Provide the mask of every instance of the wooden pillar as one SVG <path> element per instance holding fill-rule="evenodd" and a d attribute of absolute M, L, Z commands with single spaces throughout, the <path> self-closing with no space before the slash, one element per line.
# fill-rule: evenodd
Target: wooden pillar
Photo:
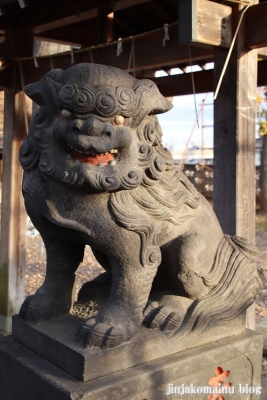
<path fill-rule="evenodd" d="M 5 88 L 4 105 L 4 124 L 3 147 L 2 172 L 2 197 L 1 220 L 0 255 L 0 331 L 6 333 L 11 331 L 11 317 L 18 312 L 21 305 L 25 297 L 25 282 L 26 248 L 27 219 L 21 192 L 22 170 L 18 158 L 20 146 L 27 133 L 25 113 L 26 113 L 27 101 L 25 96 L 21 90 L 22 83 L 21 78 L 23 71 L 19 73 L 18 63 L 14 61 L 9 61 L 13 64 L 11 69 L 12 77 L 12 87 Z M 33 47 L 33 35 L 28 31 L 19 29 L 16 31 L 6 31 L 6 58 L 9 59 L 15 57 L 31 55 Z"/>
<path fill-rule="evenodd" d="M 247 51 L 244 46 L 245 28 L 243 20 L 231 58 L 228 66 L 217 98 L 214 102 L 214 209 L 223 229 L 224 233 L 246 237 L 250 242 L 255 243 L 255 102 L 257 83 L 257 50 Z M 227 55 L 228 49 L 216 48 L 214 62 L 214 89 L 215 91 Z M 248 326 L 253 330 L 255 326 L 254 306 L 248 312 Z M 235 5 L 233 11 L 233 18 L 237 26 L 237 15 L 241 13 L 240 6 Z"/>
<path fill-rule="evenodd" d="M 24 285 L 25 277 L 26 253 L 26 214 L 22 197 L 21 191 L 22 169 L 19 163 L 18 156 L 20 146 L 22 141 L 26 134 L 23 99 L 24 94 L 22 92 L 15 94 L 13 89 L 5 90 L 4 125 L 3 160 L 2 191 L 1 226 L 0 255 L 0 330 L 6 332 L 11 332 L 11 316 L 17 313 L 25 297 L 25 289 Z"/>
<path fill-rule="evenodd" d="M 109 6 L 103 6 L 98 8 L 97 25 L 97 44 L 103 44 L 107 42 L 109 42 L 113 40 L 113 22 L 114 14 L 112 8 Z"/>

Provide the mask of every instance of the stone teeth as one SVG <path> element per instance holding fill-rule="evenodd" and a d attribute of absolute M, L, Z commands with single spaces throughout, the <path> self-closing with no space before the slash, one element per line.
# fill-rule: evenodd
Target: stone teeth
<path fill-rule="evenodd" d="M 103 167 L 105 165 L 103 163 L 99 163 L 98 166 Z"/>
<path fill-rule="evenodd" d="M 80 163 L 80 161 L 79 160 L 75 160 L 75 163 Z"/>
<path fill-rule="evenodd" d="M 112 166 L 113 166 L 117 163 L 115 162 L 117 161 L 113 160 L 108 163 L 108 164 Z"/>
<path fill-rule="evenodd" d="M 117 149 L 113 149 L 109 152 L 112 153 L 117 153 L 119 151 Z"/>
<path fill-rule="evenodd" d="M 68 159 L 72 159 L 73 158 L 71 154 L 68 154 L 67 157 Z"/>

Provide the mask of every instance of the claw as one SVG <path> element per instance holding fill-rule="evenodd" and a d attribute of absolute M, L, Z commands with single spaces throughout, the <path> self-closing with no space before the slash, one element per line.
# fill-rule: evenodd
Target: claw
<path fill-rule="evenodd" d="M 170 312 L 170 308 L 160 305 L 156 302 L 151 302 L 147 307 L 144 312 L 144 322 L 152 329 L 159 329 L 162 331 L 168 331 L 173 330 L 180 326 L 181 322 L 182 322 L 182 318 L 180 314 L 176 312 Z"/>
<path fill-rule="evenodd" d="M 162 327 L 163 331 L 173 330 L 180 326 L 182 322 L 182 318 L 181 317 L 178 313 L 172 312 L 167 316 L 167 317 Z"/>
<path fill-rule="evenodd" d="M 135 334 L 136 330 L 136 326 L 134 325 L 125 327 L 122 323 L 117 326 L 111 326 L 110 322 L 97 322 L 97 318 L 91 318 L 86 321 L 80 328 L 77 334 L 80 340 L 86 343 L 90 348 L 99 347 L 105 348 L 108 347 L 113 347 L 117 346 L 123 342 L 127 340 Z"/>

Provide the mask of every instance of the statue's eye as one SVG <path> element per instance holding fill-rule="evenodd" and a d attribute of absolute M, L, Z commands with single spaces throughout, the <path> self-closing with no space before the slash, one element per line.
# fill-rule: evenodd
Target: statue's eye
<path fill-rule="evenodd" d="M 72 114 L 69 110 L 63 109 L 62 109 L 60 113 L 63 118 L 66 119 L 70 119 L 72 118 Z"/>
<path fill-rule="evenodd" d="M 113 124 L 117 126 L 124 125 L 126 122 L 126 118 L 120 115 L 116 115 L 113 119 Z"/>

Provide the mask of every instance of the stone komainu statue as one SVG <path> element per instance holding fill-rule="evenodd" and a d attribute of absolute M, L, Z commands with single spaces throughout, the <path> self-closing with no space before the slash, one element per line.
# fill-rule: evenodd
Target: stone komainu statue
<path fill-rule="evenodd" d="M 26 86 L 25 93 L 40 106 L 20 150 L 20 162 L 24 169 L 23 190 L 27 212 L 44 240 L 47 254 L 47 269 L 44 283 L 33 296 L 29 296 L 22 305 L 20 315 L 30 321 L 44 321 L 67 314 L 71 309 L 75 272 L 83 258 L 85 245 L 90 245 L 95 256 L 106 272 L 82 287 L 77 300 L 85 298 L 98 289 L 106 293 L 107 301 L 98 315 L 85 321 L 78 334 L 90 346 L 116 346 L 134 335 L 138 326 L 144 322 L 151 327 L 177 335 L 195 331 L 204 332 L 219 322 L 236 318 L 252 304 L 264 281 L 263 273 L 255 267 L 257 249 L 243 238 L 224 235 L 211 207 L 174 163 L 171 154 L 161 143 L 162 131 L 155 115 L 170 110 L 173 106 L 159 92 L 155 84 L 148 80 L 139 80 L 116 68 L 94 64 L 80 64 L 63 71 L 59 69 L 48 72 L 39 82 Z"/>

